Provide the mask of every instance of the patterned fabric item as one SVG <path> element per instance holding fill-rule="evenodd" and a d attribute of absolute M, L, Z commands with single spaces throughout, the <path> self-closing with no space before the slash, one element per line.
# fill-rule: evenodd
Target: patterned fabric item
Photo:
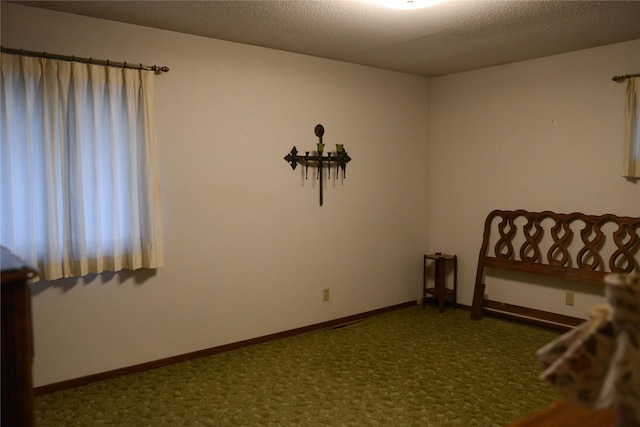
<path fill-rule="evenodd" d="M 538 350 L 538 358 L 543 368 L 541 378 L 562 393 L 567 399 L 592 409 L 614 408 L 620 411 L 622 417 L 634 423 L 640 423 L 640 275 L 611 274 L 605 277 L 605 293 L 609 304 L 592 308 L 589 313 L 589 320 Z"/>

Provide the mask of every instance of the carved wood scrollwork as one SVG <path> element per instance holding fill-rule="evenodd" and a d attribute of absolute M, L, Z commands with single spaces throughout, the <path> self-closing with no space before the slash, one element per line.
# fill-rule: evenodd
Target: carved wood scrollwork
<path fill-rule="evenodd" d="M 550 276 L 560 279 L 602 284 L 605 275 L 611 273 L 640 273 L 640 217 L 622 217 L 610 214 L 596 216 L 579 213 L 559 214 L 550 211 L 530 212 L 523 210 L 509 211 L 495 210 L 488 215 L 485 221 L 482 245 L 478 259 L 471 317 L 475 319 L 481 319 L 485 296 L 484 267 Z M 520 307 L 519 315 L 539 317 L 545 321 L 558 322 L 558 315 Z M 487 300 L 493 311 L 517 313 L 512 305 Z M 542 251 L 548 247 L 545 258 L 541 256 Z M 497 239 L 492 247 L 489 242 Z"/>
<path fill-rule="evenodd" d="M 634 270 L 635 262 L 632 250 L 637 247 L 639 237 L 636 226 L 635 230 L 632 224 L 624 223 L 626 224 L 620 224 L 618 228 L 613 234 L 614 241 L 618 249 L 613 253 L 609 260 L 609 267 L 610 271 L 618 273 L 630 273 Z M 621 266 L 620 262 L 621 258 L 624 262 Z M 624 242 L 625 237 L 628 239 Z"/>
<path fill-rule="evenodd" d="M 580 232 L 581 238 L 584 245 L 579 251 L 577 257 L 577 266 L 581 269 L 587 269 L 595 271 L 602 265 L 602 259 L 599 252 L 599 248 L 602 247 L 604 235 L 595 221 L 588 221 Z"/>
<path fill-rule="evenodd" d="M 568 222 L 563 220 L 558 220 L 551 229 L 551 236 L 554 242 L 554 243 L 550 248 L 547 254 L 547 262 L 551 265 L 566 267 L 570 266 L 570 255 L 567 248 L 571 241 L 573 236 L 573 232 L 570 227 Z M 562 230 L 562 236 L 560 233 Z"/>
<path fill-rule="evenodd" d="M 513 218 L 503 217 L 501 222 L 498 226 L 498 231 L 500 235 L 500 238 L 495 246 L 495 254 L 496 258 L 511 259 L 514 252 L 512 241 L 517 231 L 517 228 L 513 222 Z"/>
<path fill-rule="evenodd" d="M 533 218 L 527 218 L 527 224 L 523 227 L 523 231 L 525 238 L 525 242 L 520 249 L 520 259 L 523 261 L 536 263 L 540 258 L 540 252 L 539 243 L 543 234 L 543 230 L 539 222 L 534 220 Z M 535 232 L 531 235 L 531 229 L 535 227 Z M 533 253 L 533 255 L 528 255 L 528 253 Z"/>
<path fill-rule="evenodd" d="M 539 212 L 530 212 L 522 210 L 510 211 L 497 211 L 492 212 L 487 219 L 481 256 L 494 259 L 506 268 L 509 263 L 529 263 L 537 271 L 547 266 L 568 268 L 583 271 L 610 273 L 629 273 L 640 270 L 639 256 L 640 250 L 640 218 L 620 217 L 609 214 L 597 216 L 579 213 L 565 214 L 557 214 L 549 211 Z M 494 227 L 498 234 L 498 239 L 491 254 L 488 247 L 490 231 L 486 227 Z M 576 228 L 579 228 L 580 243 L 572 244 Z M 606 246 L 611 255 L 603 261 L 603 250 Z M 548 247 L 546 257 L 542 257 L 542 247 Z M 611 224 L 618 227 L 612 231 Z M 527 222 L 519 228 L 523 220 Z"/>

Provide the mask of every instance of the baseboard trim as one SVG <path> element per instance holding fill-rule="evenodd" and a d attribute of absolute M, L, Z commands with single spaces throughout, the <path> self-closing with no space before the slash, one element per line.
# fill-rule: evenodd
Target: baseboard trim
<path fill-rule="evenodd" d="M 179 355 L 131 366 L 103 372 L 73 379 L 41 386 L 34 387 L 34 395 L 40 395 L 60 391 L 118 377 L 150 370 L 220 353 L 291 336 L 320 329 L 332 327 L 363 319 L 372 316 L 416 305 L 416 300 L 406 302 L 365 312 L 328 321 L 302 327 L 241 341 Z"/>

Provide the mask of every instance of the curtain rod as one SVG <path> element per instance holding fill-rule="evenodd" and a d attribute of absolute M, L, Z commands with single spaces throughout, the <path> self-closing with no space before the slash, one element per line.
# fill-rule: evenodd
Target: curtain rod
<path fill-rule="evenodd" d="M 636 74 L 631 74 L 616 76 L 613 77 L 612 80 L 617 82 L 621 82 L 629 78 L 634 77 L 640 77 L 640 73 Z"/>
<path fill-rule="evenodd" d="M 56 54 L 45 52 L 39 52 L 29 51 L 22 49 L 17 49 L 0 46 L 1 52 L 6 53 L 34 57 L 38 57 L 69 61 L 107 66 L 153 71 L 157 74 L 164 72 L 168 72 L 169 68 L 165 66 L 134 64 L 126 62 L 117 62 L 109 60 L 102 60 L 90 58 L 86 58 Z"/>

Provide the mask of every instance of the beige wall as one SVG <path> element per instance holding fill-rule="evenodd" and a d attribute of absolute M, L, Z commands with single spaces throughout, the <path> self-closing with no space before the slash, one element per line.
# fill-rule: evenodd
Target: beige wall
<path fill-rule="evenodd" d="M 4 46 L 113 60 L 170 66 L 171 72 L 156 77 L 156 110 L 167 265 L 153 274 L 114 274 L 34 285 L 33 306 L 36 355 L 34 369 L 35 385 L 43 385 L 304 326 L 417 299 L 420 293 L 422 253 L 426 250 L 428 97 L 428 79 L 300 55 L 2 3 L 2 42 Z M 293 172 L 283 158 L 295 144 L 301 151 L 314 149 L 317 139 L 313 131 L 318 122 L 326 126 L 324 141 L 330 148 L 341 142 L 352 156 L 345 181 L 330 182 L 325 191 L 325 205 L 319 208 L 317 181 L 303 179 L 301 168 Z M 322 302 L 322 290 L 330 287 L 331 300 Z"/>
<path fill-rule="evenodd" d="M 471 304 L 477 258 L 481 243 L 484 217 L 493 209 L 526 209 L 534 211 L 550 210 L 561 213 L 582 212 L 588 214 L 609 213 L 640 217 L 640 182 L 622 178 L 622 140 L 625 84 L 613 83 L 612 76 L 640 71 L 640 40 L 629 42 L 470 72 L 431 79 L 429 194 L 430 247 L 457 252 L 460 257 L 461 303 Z M 564 306 L 564 291 L 536 285 L 540 278 L 518 277 L 523 284 L 510 284 L 494 274 L 487 278 L 487 292 L 491 299 L 557 312 L 584 318 L 588 307 L 603 303 L 601 286 L 589 287 L 588 292 L 578 291 L 575 284 L 569 284 L 576 292 L 575 307 Z"/>

